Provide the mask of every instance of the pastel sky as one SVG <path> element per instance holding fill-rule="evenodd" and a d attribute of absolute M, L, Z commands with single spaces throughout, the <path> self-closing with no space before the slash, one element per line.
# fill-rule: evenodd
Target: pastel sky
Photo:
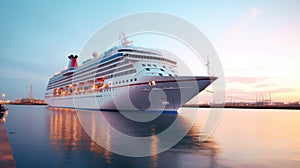
<path fill-rule="evenodd" d="M 271 93 L 273 101 L 300 101 L 300 79 L 299 75 L 300 69 L 300 0 L 278 0 L 212 1 L 154 1 L 129 1 L 103 1 L 99 0 L 95 1 L 57 0 L 46 1 L 32 0 L 1 0 L 0 5 L 0 20 L 1 24 L 0 35 L 0 93 L 6 93 L 6 99 L 21 98 L 29 95 L 29 86 L 33 85 L 33 97 L 38 98 L 43 98 L 48 79 L 56 72 L 65 67 L 68 63 L 67 55 L 71 53 L 79 53 L 84 44 L 97 29 L 114 19 L 133 13 L 147 11 L 155 11 L 173 14 L 185 19 L 198 27 L 208 38 L 214 46 L 221 60 L 226 78 L 227 100 L 232 96 L 234 101 L 241 101 L 241 98 L 252 100 L 260 93 Z"/>

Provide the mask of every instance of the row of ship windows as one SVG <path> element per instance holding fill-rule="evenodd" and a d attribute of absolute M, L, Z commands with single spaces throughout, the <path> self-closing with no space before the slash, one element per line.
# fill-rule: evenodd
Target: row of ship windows
<path fill-rule="evenodd" d="M 130 70 L 118 73 L 111 75 L 104 76 L 105 79 L 111 79 L 109 78 L 124 76 L 130 74 L 136 73 L 136 70 L 134 69 L 132 69 Z M 59 83 L 55 84 L 51 84 L 49 85 L 49 89 L 52 89 L 58 87 L 64 86 L 71 81 L 68 81 L 66 82 L 61 83 L 57 84 Z M 79 79 L 74 80 L 71 82 L 76 83 L 81 81 L 85 81 L 88 80 L 92 78 L 92 79 L 96 76 L 87 76 L 87 77 Z M 103 75 L 97 74 L 96 77 L 100 77 Z"/>
<path fill-rule="evenodd" d="M 117 51 L 122 52 L 132 52 L 146 54 L 159 55 L 158 53 L 147 51 L 136 50 L 128 49 L 120 49 Z"/>
<path fill-rule="evenodd" d="M 63 83 L 66 81 L 71 80 L 69 79 L 73 77 L 71 76 L 67 76 L 69 77 L 59 80 L 50 82 L 50 84 L 56 83 L 54 84 Z M 133 67 L 130 63 L 129 65 L 116 69 L 115 68 L 115 72 L 123 70 L 129 68 Z M 74 78 L 78 79 L 78 78 L 86 76 L 91 74 L 92 73 L 97 73 L 95 72 L 89 72 L 91 73 L 82 74 L 84 75 L 76 76 L 79 74 L 75 74 L 74 77 Z M 112 69 L 111 71 L 107 71 L 103 73 L 100 73 L 102 74 L 97 76 L 99 76 L 108 75 L 106 74 L 112 73 Z M 118 64 L 110 66 L 109 66 L 108 70 L 110 68 L 113 68 Z M 123 65 L 127 63 L 127 62 L 125 63 L 123 62 L 118 65 Z M 91 69 L 96 69 L 97 67 L 93 68 Z M 99 71 L 100 71 L 100 70 L 96 70 Z M 104 69 L 100 69 L 102 70 Z"/>
<path fill-rule="evenodd" d="M 140 64 L 144 67 L 146 67 L 146 66 L 150 67 L 154 66 L 152 67 L 159 67 L 155 64 Z M 167 68 L 167 67 L 164 65 L 162 65 L 163 68 Z M 172 68 L 170 67 L 168 67 L 170 69 L 172 70 Z"/>
<path fill-rule="evenodd" d="M 111 60 L 107 59 L 110 60 L 106 62 L 105 61 L 106 60 L 102 59 L 101 60 L 94 63 L 86 66 L 87 67 L 84 67 L 77 71 L 77 72 L 81 72 L 86 69 L 90 68 L 96 65 L 99 66 L 105 66 L 111 64 L 111 63 L 119 61 L 123 59 L 123 57 L 119 57 L 119 58 L 116 57 L 121 56 L 121 54 L 117 54 L 110 57 L 111 58 L 116 58 L 118 59 L 113 59 Z M 106 63 L 102 63 L 104 62 Z"/>
<path fill-rule="evenodd" d="M 111 64 L 117 62 L 121 60 L 119 57 L 118 59 L 110 61 L 110 62 L 104 64 L 98 65 L 95 63 L 95 65 L 97 65 L 98 66 L 94 66 L 94 64 L 86 70 L 82 71 L 82 69 L 79 71 L 78 71 L 74 74 L 76 78 L 81 77 L 88 74 L 85 73 L 88 72 L 89 72 L 93 70 L 98 69 L 97 71 L 103 71 L 114 68 L 114 67 L 123 65 L 128 63 L 128 61 L 123 61 L 119 63 L 114 64 L 104 68 L 99 68 L 101 65 L 101 67 L 106 65 L 107 64 Z M 66 80 L 71 77 L 73 76 L 63 76 L 59 77 L 60 78 L 53 80 L 55 79 L 50 79 L 50 84 L 53 83 L 57 83 L 57 82 Z M 84 69 L 88 68 L 89 67 L 85 67 Z"/>
<path fill-rule="evenodd" d="M 109 86 L 107 83 L 104 88 L 95 88 L 95 84 L 94 87 L 90 85 L 88 86 L 81 87 L 75 88 L 70 88 L 62 89 L 58 88 L 54 90 L 53 91 L 53 96 L 64 96 L 88 94 L 102 92 L 112 91 L 114 90 L 125 89 L 126 87 L 127 86 L 122 87 L 110 88 L 108 88 Z M 137 78 L 134 78 L 134 79 L 119 81 L 111 83 L 111 85 L 115 84 L 119 84 L 121 83 L 137 81 Z M 49 95 L 49 93 L 45 94 L 48 95 Z"/>
<path fill-rule="evenodd" d="M 150 71 L 150 68 L 145 68 L 146 71 Z M 160 69 L 160 71 L 165 72 L 165 70 L 164 69 Z M 163 74 L 161 73 L 159 73 L 159 76 L 163 76 Z M 169 73 L 168 75 L 170 76 L 174 76 L 173 75 Z M 172 72 L 174 72 L 173 69 Z M 175 76 L 177 76 L 176 74 Z"/>
<path fill-rule="evenodd" d="M 132 81 L 137 81 L 137 78 L 132 78 L 134 79 L 130 79 L 119 81 L 113 82 L 109 84 L 111 85 L 115 85 L 123 83 L 134 82 Z M 93 89 L 92 88 L 92 86 L 84 86 L 86 87 L 82 87 L 78 88 L 78 92 L 82 91 L 82 89 L 86 91 L 87 90 Z M 109 90 L 111 89 L 95 89 L 100 91 L 102 92 L 103 90 L 104 92 Z M 67 90 L 67 92 L 74 92 L 72 91 L 76 89 L 74 89 L 72 90 Z M 46 93 L 46 95 L 50 94 L 51 93 Z M 109 87 L 109 85 L 106 86 Z M 57 89 L 59 89 L 58 87 Z"/>
<path fill-rule="evenodd" d="M 130 79 L 129 81 L 129 79 L 115 82 L 111 83 L 113 84 L 118 84 L 125 83 L 126 81 L 126 83 L 130 82 L 137 81 L 137 78 L 133 78 L 135 79 Z"/>
<path fill-rule="evenodd" d="M 113 71 L 108 71 L 104 73 L 97 74 L 96 77 L 100 77 L 106 75 L 108 76 L 104 77 L 107 79 L 115 77 L 123 76 L 129 74 L 135 73 L 136 71 L 135 69 L 131 69 L 133 70 L 126 71 L 112 75 L 108 75 L 106 74 L 113 73 Z M 84 77 L 86 78 L 74 80 L 73 83 L 75 83 L 83 80 L 87 80 L 91 78 L 92 77 Z M 124 67 L 128 68 L 132 67 L 132 65 L 128 65 L 130 66 L 126 66 L 118 69 L 116 70 L 122 70 L 126 68 Z M 150 71 L 150 68 L 145 68 L 146 71 Z M 160 76 L 163 76 L 163 74 L 161 73 L 157 74 Z M 165 70 L 163 69 L 159 69 L 163 72 L 165 72 Z M 117 82 L 114 83 L 116 84 L 121 83 L 121 81 Z M 61 85 L 65 85 L 65 82 L 64 82 L 62 83 L 61 84 Z M 169 76 L 173 76 L 172 74 L 168 74 Z M 131 83 L 133 80 L 132 78 L 130 81 Z M 122 82 L 123 83 L 125 83 L 124 79 Z M 130 82 L 128 81 L 130 80 L 126 80 L 126 82 Z M 59 84 L 54 84 L 57 86 Z M 51 86 L 54 88 L 56 86 Z M 134 80 L 135 81 L 136 81 L 136 77 Z"/>
<path fill-rule="evenodd" d="M 145 68 L 146 71 L 150 71 L 150 68 Z M 159 69 L 164 72 L 166 70 L 163 69 Z"/>
<path fill-rule="evenodd" d="M 140 64 L 144 67 L 147 67 L 145 66 L 152 67 L 152 66 L 155 67 L 159 67 L 155 64 L 150 65 L 152 64 Z M 176 72 L 174 70 L 173 71 L 171 67 L 168 67 L 172 72 Z M 162 65 L 163 68 L 167 68 L 166 66 Z M 149 69 L 151 68 L 146 68 L 147 71 L 151 70 Z M 162 71 L 166 71 L 164 69 L 160 69 Z"/>
<path fill-rule="evenodd" d="M 97 69 L 97 72 L 106 71 L 107 72 L 103 72 L 107 74 L 109 72 L 107 71 L 105 70 L 108 70 L 114 68 L 118 66 L 124 65 L 125 64 L 129 62 L 127 61 L 122 61 L 124 62 L 114 64 L 106 67 L 104 68 L 99 68 L 103 65 L 100 66 L 100 65 L 96 67 L 88 69 L 89 70 L 84 71 L 84 73 L 79 73 L 78 75 L 76 71 L 74 78 L 75 77 L 78 78 L 84 76 L 85 76 L 91 73 L 96 73 L 91 70 L 93 70 Z M 126 69 L 128 69 L 134 66 L 130 64 L 131 65 L 129 65 L 122 67 L 118 68 L 114 70 L 109 71 L 110 72 L 115 71 L 115 72 L 120 71 Z M 87 72 L 89 73 L 86 73 Z"/>
<path fill-rule="evenodd" d="M 162 61 L 169 62 L 173 64 L 176 64 L 176 62 L 165 58 L 156 57 L 152 56 L 136 55 L 132 54 L 126 54 L 124 55 L 132 58 L 146 59 L 151 60 L 157 60 Z"/>
<path fill-rule="evenodd" d="M 157 67 L 157 65 L 155 64 L 150 65 L 152 64 L 140 64 L 144 67 L 147 66 L 152 67 L 150 66 Z M 167 67 L 163 65 L 162 67 L 165 68 Z M 170 67 L 169 66 L 169 68 L 170 68 Z"/>
<path fill-rule="evenodd" d="M 81 68 L 81 69 L 76 72 L 77 75 L 87 72 L 93 69 L 99 68 L 101 65 L 101 67 L 117 62 L 123 60 L 123 57 L 119 58 L 116 59 L 112 60 L 111 60 L 105 63 L 101 63 L 101 60 L 100 62 L 98 61 L 94 63 Z M 64 78 L 63 74 L 60 78 L 59 76 L 57 80 L 57 77 L 55 81 L 53 80 L 55 79 L 50 79 L 50 82 L 54 82 L 57 81 L 59 79 Z M 123 62 L 119 64 L 119 65 L 123 63 Z M 126 64 L 128 62 L 127 60 Z M 95 66 L 96 65 L 98 66 Z"/>
<path fill-rule="evenodd" d="M 105 76 L 109 74 L 115 73 L 117 74 L 114 74 L 115 78 L 117 76 L 127 75 L 126 74 L 134 73 L 135 72 L 127 71 L 119 73 L 117 73 L 115 72 L 117 72 L 128 69 L 133 68 L 133 65 L 131 64 L 115 69 L 106 71 L 101 73 L 96 73 L 102 70 L 97 70 L 97 72 L 93 72 L 87 73 L 83 75 L 77 77 L 77 76 L 73 78 L 75 78 L 80 80 L 82 80 L 78 78 L 82 78 L 87 76 L 94 75 L 97 77 Z"/>
<path fill-rule="evenodd" d="M 82 70 L 77 71 L 76 75 L 79 75 L 89 71 L 93 69 L 99 68 L 99 66 L 104 66 L 112 63 L 115 62 L 122 60 L 124 58 L 120 57 L 122 58 L 118 58 L 105 63 L 103 63 L 97 66 L 98 67 L 92 67 L 95 65 L 100 64 L 97 62 L 95 63 L 81 69 Z M 170 61 L 168 60 L 163 58 L 147 56 L 131 55 L 128 56 L 131 57 L 137 58 L 152 59 L 156 59 L 166 61 Z M 118 64 L 110 66 L 109 66 L 105 68 L 101 69 L 102 70 L 106 70 L 114 67 Z M 154 64 L 150 65 L 152 64 L 147 64 L 147 66 L 152 66 L 156 67 L 158 66 Z M 53 82 L 50 78 L 50 83 L 55 82 L 56 84 L 57 80 Z M 146 66 L 146 64 L 142 64 L 142 66 Z M 162 67 L 165 68 L 167 67 L 163 65 Z M 118 65 L 119 67 L 122 63 Z M 170 69 L 172 68 L 170 67 L 169 67 Z M 128 62 L 123 62 L 126 63 Z M 172 60 L 171 62 L 173 62 Z M 90 69 L 87 69 L 88 68 Z"/>

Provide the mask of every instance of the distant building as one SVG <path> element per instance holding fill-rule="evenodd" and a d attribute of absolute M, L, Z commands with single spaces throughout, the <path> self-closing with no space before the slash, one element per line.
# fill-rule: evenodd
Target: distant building
<path fill-rule="evenodd" d="M 32 86 L 31 84 L 30 89 L 29 96 L 21 99 L 15 98 L 13 103 L 16 104 L 35 104 L 39 105 L 42 104 L 46 104 L 45 100 L 39 99 L 37 99 L 33 98 L 32 93 Z"/>
<path fill-rule="evenodd" d="M 19 99 L 15 98 L 13 103 L 16 104 L 46 104 L 44 100 L 40 99 L 29 98 L 25 98 Z"/>
<path fill-rule="evenodd" d="M 285 105 L 285 103 L 283 102 L 272 102 L 272 105 L 279 106 Z"/>
<path fill-rule="evenodd" d="M 289 103 L 289 105 L 294 106 L 299 106 L 299 101 L 297 102 L 293 102 Z"/>

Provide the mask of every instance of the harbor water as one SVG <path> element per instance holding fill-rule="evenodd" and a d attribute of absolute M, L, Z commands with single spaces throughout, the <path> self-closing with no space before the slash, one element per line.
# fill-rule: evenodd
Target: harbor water
<path fill-rule="evenodd" d="M 114 112 L 82 111 L 79 113 L 72 109 L 50 108 L 46 106 L 7 105 L 8 111 L 8 115 L 3 123 L 0 124 L 5 124 L 6 131 L 8 138 L 12 153 L 14 159 L 17 167 L 27 168 L 38 167 L 48 168 L 57 167 L 70 167 L 74 168 L 91 167 L 114 167 L 118 168 L 133 167 L 170 167 L 174 168 L 193 167 L 300 167 L 300 110 L 239 109 L 224 109 L 222 117 L 217 127 L 211 137 L 203 142 L 198 141 L 201 134 L 201 128 L 210 109 L 200 108 L 185 108 L 179 115 L 171 114 L 163 114 L 157 118 L 155 123 L 147 122 L 132 122 L 125 120 L 121 113 Z M 197 113 L 197 118 L 193 120 L 193 126 L 188 132 L 186 136 L 170 149 L 158 154 L 154 154 L 159 150 L 159 140 L 153 139 L 150 150 L 154 153 L 153 155 L 141 157 L 130 157 L 114 153 L 98 144 L 87 130 L 86 126 L 82 126 L 81 115 L 95 115 L 92 113 L 102 113 L 109 122 L 117 129 L 122 132 L 132 136 L 141 137 L 150 135 L 161 132 L 169 127 L 168 122 L 172 122 L 179 117 L 179 122 L 183 128 L 189 128 L 190 122 L 185 118 L 185 114 L 192 113 Z M 106 144 L 121 143 L 122 139 L 115 139 L 99 124 L 98 128 L 92 136 L 109 136 Z M 90 117 L 96 120 L 98 117 Z M 129 150 L 127 147 L 123 150 Z"/>

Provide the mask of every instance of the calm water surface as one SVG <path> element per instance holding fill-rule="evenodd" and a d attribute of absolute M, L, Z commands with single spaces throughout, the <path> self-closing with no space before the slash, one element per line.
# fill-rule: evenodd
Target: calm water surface
<path fill-rule="evenodd" d="M 17 167 L 50 167 L 129 167 L 215 167 L 300 167 L 300 111 L 290 110 L 268 110 L 224 109 L 223 117 L 212 137 L 205 142 L 199 143 L 198 139 L 201 132 L 201 128 L 209 109 L 198 109 L 188 108 L 184 109 L 180 115 L 164 114 L 152 122 L 140 123 L 132 122 L 125 120 L 120 113 L 112 112 L 102 112 L 107 120 L 118 130 L 132 136 L 142 137 L 147 136 L 161 132 L 165 129 L 179 116 L 181 126 L 178 131 L 189 127 L 190 121 L 184 113 L 198 113 L 194 126 L 182 140 L 172 148 L 162 153 L 147 157 L 129 157 L 116 154 L 109 151 L 103 148 L 91 139 L 100 136 L 107 136 L 107 146 L 111 145 L 115 142 L 121 141 L 108 134 L 105 128 L 98 128 L 102 125 L 96 125 L 97 128 L 92 138 L 84 131 L 90 128 L 85 128 L 80 123 L 75 110 L 66 109 L 50 108 L 43 106 L 16 106 L 10 105 L 8 116 L 5 123 L 10 143 L 16 163 Z M 158 150 L 159 142 L 154 138 L 149 149 L 154 152 Z M 86 112 L 82 111 L 85 117 L 90 117 L 96 120 L 92 111 Z M 91 131 L 94 129 L 95 125 L 90 124 Z"/>

